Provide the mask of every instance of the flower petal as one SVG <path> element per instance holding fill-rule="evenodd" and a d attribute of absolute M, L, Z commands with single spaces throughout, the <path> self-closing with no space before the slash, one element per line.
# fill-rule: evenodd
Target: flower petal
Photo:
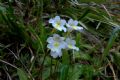
<path fill-rule="evenodd" d="M 78 21 L 76 20 L 73 22 L 76 27 L 78 25 Z"/>
<path fill-rule="evenodd" d="M 63 31 L 66 32 L 68 30 L 66 28 L 62 26 Z"/>
<path fill-rule="evenodd" d="M 77 51 L 79 51 L 79 48 L 75 46 L 73 46 L 73 49 Z"/>
<path fill-rule="evenodd" d="M 54 23 L 54 21 L 51 17 L 51 19 L 49 19 L 49 23 Z"/>
<path fill-rule="evenodd" d="M 68 24 L 72 24 L 73 23 L 73 19 L 69 19 Z"/>
<path fill-rule="evenodd" d="M 66 22 L 63 18 L 61 21 L 61 26 L 63 26 L 67 23 Z"/>
<path fill-rule="evenodd" d="M 68 27 L 72 27 L 67 23 L 66 26 Z"/>
<path fill-rule="evenodd" d="M 61 37 L 57 34 L 53 34 L 53 37 Z"/>
<path fill-rule="evenodd" d="M 75 40 L 69 39 L 71 38 L 66 38 L 66 43 L 74 45 L 76 44 Z"/>
<path fill-rule="evenodd" d="M 53 58 L 61 57 L 62 56 L 62 52 L 60 50 L 59 52 L 51 51 L 51 53 L 50 53 Z"/>
<path fill-rule="evenodd" d="M 83 30 L 83 27 L 78 26 L 77 30 L 78 28 L 78 32 L 79 30 Z"/>
<path fill-rule="evenodd" d="M 53 37 L 49 37 L 47 40 L 48 43 L 53 43 L 54 42 Z"/>
<path fill-rule="evenodd" d="M 59 55 L 55 52 L 51 51 L 50 55 L 54 58 L 57 58 L 58 56 Z"/>
<path fill-rule="evenodd" d="M 53 47 L 53 45 L 52 44 L 49 44 L 48 43 L 47 48 L 52 49 Z"/>
<path fill-rule="evenodd" d="M 60 21 L 60 16 L 57 16 L 53 19 L 56 21 Z"/>

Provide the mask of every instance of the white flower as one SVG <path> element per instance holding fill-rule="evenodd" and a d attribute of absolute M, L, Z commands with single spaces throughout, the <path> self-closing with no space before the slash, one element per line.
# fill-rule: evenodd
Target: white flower
<path fill-rule="evenodd" d="M 71 38 L 66 38 L 67 48 L 69 49 L 73 49 L 77 51 L 79 51 L 79 48 L 74 45 L 76 44 L 75 40 L 69 39 Z"/>
<path fill-rule="evenodd" d="M 66 46 L 64 41 L 60 42 L 55 41 L 54 43 L 51 43 L 46 46 L 50 49 L 52 50 L 50 51 L 54 51 L 58 53 L 60 50 L 65 48 L 65 46 Z"/>
<path fill-rule="evenodd" d="M 58 30 L 60 31 L 64 30 L 62 31 L 66 32 L 66 28 L 63 26 L 67 23 L 66 22 L 64 19 L 60 19 L 60 16 L 56 16 L 55 18 L 51 18 L 49 21 L 49 23 L 52 23 L 52 26 Z"/>
<path fill-rule="evenodd" d="M 70 31 L 73 30 L 80 30 L 84 28 L 76 25 L 78 25 L 78 21 L 77 20 L 69 19 L 68 23 L 66 25 Z"/>
<path fill-rule="evenodd" d="M 47 40 L 48 44 L 49 43 L 47 46 L 51 51 L 51 56 L 56 57 L 56 56 L 60 57 L 62 54 L 61 49 L 65 49 L 66 48 L 66 44 L 64 40 L 64 37 L 60 37 L 58 34 L 54 34 L 53 37 L 49 37 Z"/>

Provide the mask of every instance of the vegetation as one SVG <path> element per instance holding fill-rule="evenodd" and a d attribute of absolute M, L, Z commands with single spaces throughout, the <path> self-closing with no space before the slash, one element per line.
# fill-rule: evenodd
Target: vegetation
<path fill-rule="evenodd" d="M 119 80 L 120 78 L 120 25 L 119 2 L 112 2 L 105 0 L 0 0 L 0 80 Z M 54 34 L 58 34 L 62 36 L 66 36 L 66 33 L 57 30 L 49 23 L 49 19 L 54 18 L 52 17 L 59 16 L 67 21 L 71 18 L 78 21 L 80 26 L 84 28 L 82 31 L 72 31 L 70 35 L 73 37 L 76 42 L 76 45 L 79 49 L 79 51 L 69 50 L 63 50 L 61 57 L 54 58 L 50 55 L 50 51 L 47 46 L 47 39 Z"/>

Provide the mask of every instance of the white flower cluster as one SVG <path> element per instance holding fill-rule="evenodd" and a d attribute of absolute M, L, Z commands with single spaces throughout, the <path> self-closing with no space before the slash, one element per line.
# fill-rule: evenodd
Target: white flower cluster
<path fill-rule="evenodd" d="M 60 19 L 60 16 L 56 16 L 55 18 L 52 18 L 49 20 L 49 23 L 51 23 L 53 27 L 56 28 L 57 30 L 62 31 L 62 30 L 65 32 L 68 30 L 68 31 L 72 31 L 72 30 L 82 30 L 84 28 L 76 25 L 78 25 L 78 21 L 77 20 L 69 19 L 68 23 L 66 22 L 66 20 L 63 19 Z M 66 27 L 65 27 L 66 24 Z M 68 27 L 66 28 L 66 27 Z M 68 29 L 67 29 L 68 28 Z"/>
<path fill-rule="evenodd" d="M 52 51 L 50 53 L 53 58 L 61 57 L 62 55 L 62 49 L 68 49 L 66 50 L 72 49 L 78 51 L 79 51 L 79 48 L 74 45 L 76 44 L 75 40 L 72 40 L 72 39 L 68 37 L 69 38 L 61 37 L 61 36 L 57 34 L 53 34 L 53 37 L 49 37 L 47 40 L 48 43 L 47 48 L 48 48 Z M 51 18 L 49 21 L 49 23 L 51 23 L 53 27 L 60 31 L 64 30 L 62 31 L 66 32 L 67 30 L 70 31 L 75 30 L 79 30 L 84 29 L 82 27 L 78 26 L 76 25 L 78 25 L 78 21 L 76 19 L 75 21 L 72 19 L 69 20 L 67 24 L 66 21 L 67 20 L 62 19 L 61 20 L 59 16 L 54 17 L 56 18 Z M 66 24 L 66 28 L 65 26 Z"/>

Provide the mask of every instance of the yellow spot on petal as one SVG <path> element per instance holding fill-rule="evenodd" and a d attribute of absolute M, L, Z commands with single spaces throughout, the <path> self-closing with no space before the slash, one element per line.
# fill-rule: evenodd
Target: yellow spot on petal
<path fill-rule="evenodd" d="M 77 27 L 75 26 L 71 26 L 74 28 L 72 29 L 77 29 Z"/>
<path fill-rule="evenodd" d="M 59 45 L 58 41 L 57 43 L 56 41 L 54 44 L 55 47 L 58 47 Z"/>
<path fill-rule="evenodd" d="M 72 48 L 72 45 L 68 45 L 69 48 Z"/>
<path fill-rule="evenodd" d="M 60 22 L 57 22 L 55 26 L 58 28 L 60 27 Z"/>
<path fill-rule="evenodd" d="M 56 27 L 59 28 L 61 26 L 57 24 L 56 23 Z"/>

